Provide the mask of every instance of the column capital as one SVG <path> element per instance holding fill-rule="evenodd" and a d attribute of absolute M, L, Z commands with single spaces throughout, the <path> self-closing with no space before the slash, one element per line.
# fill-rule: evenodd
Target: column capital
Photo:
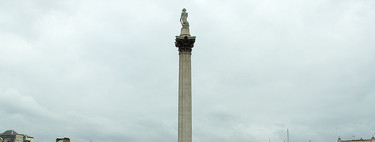
<path fill-rule="evenodd" d="M 175 46 L 179 49 L 179 52 L 191 52 L 193 47 L 194 47 L 195 39 L 197 37 L 193 36 L 176 36 Z"/>

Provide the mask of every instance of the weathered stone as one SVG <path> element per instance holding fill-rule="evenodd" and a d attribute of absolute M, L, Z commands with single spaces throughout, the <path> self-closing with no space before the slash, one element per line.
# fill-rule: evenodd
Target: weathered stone
<path fill-rule="evenodd" d="M 175 42 L 175 46 L 179 49 L 179 90 L 178 95 L 179 93 L 178 99 L 179 97 L 178 106 L 178 142 L 192 142 L 192 93 L 191 70 L 191 52 L 195 42 L 195 36 L 190 36 L 189 28 L 189 24 L 187 21 L 187 14 L 186 9 L 183 9 L 180 20 L 182 25 L 181 32 L 180 36 L 176 36 Z"/>

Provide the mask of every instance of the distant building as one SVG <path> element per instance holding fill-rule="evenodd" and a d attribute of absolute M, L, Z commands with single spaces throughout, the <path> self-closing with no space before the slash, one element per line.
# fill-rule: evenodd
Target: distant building
<path fill-rule="evenodd" d="M 13 130 L 9 130 L 5 131 L 6 132 L 0 134 L 0 142 L 34 142 L 34 138 L 33 137 L 22 134 L 20 134 L 16 132 Z"/>
<path fill-rule="evenodd" d="M 363 139 L 361 138 L 357 140 L 341 140 L 341 138 L 338 138 L 337 142 L 375 142 L 375 140 L 374 136 L 370 139 Z"/>
<path fill-rule="evenodd" d="M 29 136 L 25 135 L 24 138 L 24 142 L 34 142 L 34 137 Z"/>
<path fill-rule="evenodd" d="M 62 138 L 58 138 L 57 137 L 56 142 L 62 142 L 60 141 L 65 142 L 70 142 L 70 139 L 66 137 Z"/>

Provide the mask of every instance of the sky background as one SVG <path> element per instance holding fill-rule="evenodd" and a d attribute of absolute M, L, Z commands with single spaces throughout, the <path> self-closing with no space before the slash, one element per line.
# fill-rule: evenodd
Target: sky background
<path fill-rule="evenodd" d="M 179 34 L 181 26 L 179 22 L 181 9 L 186 8 L 189 14 L 190 32 L 197 37 L 192 53 L 193 117 L 193 142 L 285 142 L 287 128 L 290 133 L 290 142 L 335 142 L 339 136 L 343 139 L 371 138 L 375 132 L 375 4 L 374 0 L 174 0 L 115 0 L 111 1 L 99 0 L 65 0 L 61 1 L 41 0 L 0 0 L 0 132 L 12 129 L 19 133 L 35 136 L 35 142 L 48 142 L 55 141 L 56 137 L 69 137 L 72 142 L 152 142 L 177 142 L 178 60 L 178 50 L 174 45 L 175 36 Z"/>

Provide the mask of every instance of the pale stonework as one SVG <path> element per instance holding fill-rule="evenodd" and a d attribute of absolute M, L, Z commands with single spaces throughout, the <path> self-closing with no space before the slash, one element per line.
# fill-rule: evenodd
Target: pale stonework
<path fill-rule="evenodd" d="M 180 36 L 176 36 L 176 40 L 175 44 L 179 51 L 179 72 L 178 105 L 178 142 L 192 142 L 192 97 L 191 64 L 191 52 L 194 45 L 195 40 L 195 36 L 190 36 L 189 25 L 187 21 L 187 14 L 186 9 L 183 9 L 180 20 L 182 25 Z"/>
<path fill-rule="evenodd" d="M 181 37 L 186 36 L 190 36 L 190 33 L 189 28 L 181 28 L 181 34 L 180 35 Z"/>
<path fill-rule="evenodd" d="M 373 135 L 371 139 L 362 139 L 362 138 L 355 140 L 343 140 L 340 138 L 338 138 L 337 142 L 375 142 L 375 138 Z"/>
<path fill-rule="evenodd" d="M 191 96 L 192 92 L 191 83 L 191 53 L 189 52 L 180 52 L 179 55 L 179 97 L 178 118 L 178 142 L 191 142 L 192 140 L 192 103 Z"/>

